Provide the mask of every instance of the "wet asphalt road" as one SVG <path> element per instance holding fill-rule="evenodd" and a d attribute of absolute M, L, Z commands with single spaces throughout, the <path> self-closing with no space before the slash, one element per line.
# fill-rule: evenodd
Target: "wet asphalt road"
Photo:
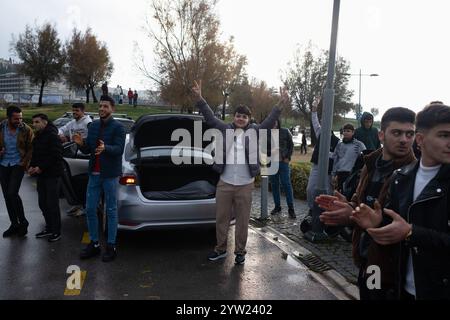
<path fill-rule="evenodd" d="M 215 244 L 214 230 L 201 228 L 158 230 L 136 233 L 118 232 L 118 257 L 113 263 L 102 263 L 100 256 L 84 262 L 78 259 L 80 250 L 83 246 L 82 239 L 87 229 L 84 218 L 67 217 L 64 213 L 68 206 L 64 199 L 60 200 L 63 226 L 61 241 L 52 244 L 43 239 L 35 239 L 34 235 L 43 229 L 43 218 L 37 204 L 37 194 L 35 190 L 35 180 L 26 176 L 22 182 L 21 193 L 27 217 L 30 223 L 28 236 L 22 239 L 16 238 L 0 239 L 0 299 L 91 299 L 188 300 L 332 300 L 337 298 L 312 277 L 304 266 L 286 255 L 276 246 L 250 229 L 247 248 L 248 252 L 245 265 L 234 266 L 234 255 L 230 254 L 226 259 L 218 262 L 210 262 L 205 258 Z M 86 271 L 86 277 L 81 290 L 70 293 L 65 290 L 68 277 L 67 268 L 72 265 L 79 266 L 82 271 Z M 0 228 L 2 232 L 9 227 L 9 221 L 2 195 L 0 201 Z M 233 252 L 233 235 L 230 231 L 229 253 Z"/>

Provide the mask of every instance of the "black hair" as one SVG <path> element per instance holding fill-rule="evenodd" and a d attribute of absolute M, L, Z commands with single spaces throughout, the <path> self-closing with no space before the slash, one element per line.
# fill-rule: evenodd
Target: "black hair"
<path fill-rule="evenodd" d="M 115 106 L 115 102 L 114 99 L 107 95 L 103 95 L 100 97 L 100 101 L 106 101 L 110 102 L 111 106 L 113 107 Z"/>
<path fill-rule="evenodd" d="M 251 117 L 251 111 L 247 106 L 241 105 L 240 106 L 236 108 L 234 114 L 238 113 L 242 114 L 246 114 L 247 116 Z"/>
<path fill-rule="evenodd" d="M 415 120 L 416 116 L 415 112 L 409 109 L 402 107 L 395 107 L 387 110 L 384 114 L 381 121 L 381 131 L 385 131 L 389 124 L 394 121 L 402 123 L 408 123 L 415 124 Z"/>
<path fill-rule="evenodd" d="M 21 108 L 18 107 L 13 105 L 12 106 L 8 106 L 7 109 L 7 117 L 10 119 L 12 117 L 13 113 L 20 113 L 22 112 Z"/>
<path fill-rule="evenodd" d="M 355 130 L 353 125 L 349 123 L 348 123 L 343 126 L 343 130 L 349 130 L 353 131 Z"/>
<path fill-rule="evenodd" d="M 441 124 L 450 124 L 450 106 L 442 104 L 428 104 L 423 110 L 418 113 L 417 118 L 417 131 L 432 129 L 434 127 Z"/>
<path fill-rule="evenodd" d="M 84 111 L 85 109 L 85 104 L 83 103 L 74 103 L 72 106 L 72 108 L 76 108 L 81 110 Z"/>
<path fill-rule="evenodd" d="M 33 114 L 32 119 L 39 118 L 48 122 L 49 120 L 48 116 L 47 115 L 42 113 L 39 113 L 34 115 Z"/>

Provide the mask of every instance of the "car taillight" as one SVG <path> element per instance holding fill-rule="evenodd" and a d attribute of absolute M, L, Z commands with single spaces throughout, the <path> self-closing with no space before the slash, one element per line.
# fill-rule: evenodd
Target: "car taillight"
<path fill-rule="evenodd" d="M 136 185 L 137 181 L 136 177 L 132 175 L 125 175 L 120 178 L 119 183 L 122 185 L 128 186 L 131 185 Z"/>

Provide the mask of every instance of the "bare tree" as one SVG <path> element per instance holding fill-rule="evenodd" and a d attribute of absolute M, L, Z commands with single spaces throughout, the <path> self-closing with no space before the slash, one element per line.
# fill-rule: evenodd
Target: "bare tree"
<path fill-rule="evenodd" d="M 239 79 L 246 64 L 246 58 L 236 53 L 232 38 L 225 42 L 220 42 L 218 38 L 220 23 L 214 11 L 217 0 L 154 0 L 150 3 L 153 14 L 151 20 L 147 20 L 146 31 L 149 38 L 155 45 L 156 67 L 149 70 L 144 63 L 144 57 L 139 63 L 139 67 L 145 76 L 151 79 L 159 86 L 162 98 L 168 102 L 182 106 L 182 110 L 191 111 L 190 90 L 194 79 L 202 79 L 204 96 L 213 107 L 219 105 L 223 100 L 222 92 L 233 88 L 235 84 Z"/>

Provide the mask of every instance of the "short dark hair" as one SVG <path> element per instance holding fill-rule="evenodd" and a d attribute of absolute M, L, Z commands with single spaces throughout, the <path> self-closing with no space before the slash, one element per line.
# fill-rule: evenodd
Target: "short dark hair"
<path fill-rule="evenodd" d="M 349 130 L 353 131 L 355 130 L 353 125 L 349 123 L 348 123 L 343 126 L 343 130 Z"/>
<path fill-rule="evenodd" d="M 418 113 L 417 118 L 417 131 L 432 129 L 434 127 L 441 124 L 446 124 L 450 123 L 450 106 L 442 104 L 428 104 L 423 110 Z"/>
<path fill-rule="evenodd" d="M 84 111 L 85 109 L 85 104 L 83 103 L 74 103 L 72 106 L 72 108 L 76 108 L 81 110 Z"/>
<path fill-rule="evenodd" d="M 48 116 L 47 115 L 42 113 L 39 113 L 34 115 L 33 114 L 32 119 L 39 118 L 48 122 L 49 120 Z"/>
<path fill-rule="evenodd" d="M 247 106 L 241 105 L 235 109 L 234 116 L 237 113 L 249 115 L 247 116 L 251 117 L 251 111 Z"/>
<path fill-rule="evenodd" d="M 395 107 L 387 110 L 384 114 L 381 121 L 381 131 L 385 131 L 389 124 L 394 121 L 402 123 L 408 123 L 415 124 L 415 120 L 416 116 L 415 112 L 407 108 L 401 107 Z"/>
<path fill-rule="evenodd" d="M 13 113 L 20 113 L 22 112 L 21 108 L 17 106 L 12 105 L 7 107 L 7 117 L 10 118 L 12 117 Z"/>
<path fill-rule="evenodd" d="M 111 106 L 113 106 L 114 108 L 115 104 L 115 100 L 109 96 L 107 95 L 103 95 L 100 97 L 100 101 L 106 101 L 110 102 Z"/>

